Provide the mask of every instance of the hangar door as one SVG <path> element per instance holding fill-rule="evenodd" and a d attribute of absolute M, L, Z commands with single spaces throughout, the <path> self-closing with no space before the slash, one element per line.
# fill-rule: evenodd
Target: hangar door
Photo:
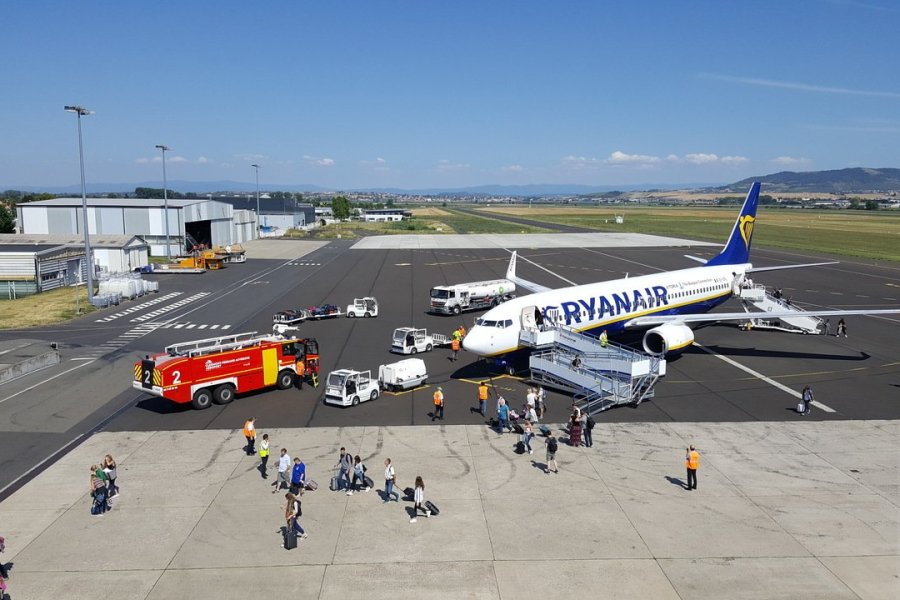
<path fill-rule="evenodd" d="M 185 228 L 188 241 L 188 246 L 185 250 L 191 250 L 192 238 L 197 245 L 204 245 L 207 247 L 212 247 L 211 220 L 200 220 L 200 221 L 185 222 Z"/>

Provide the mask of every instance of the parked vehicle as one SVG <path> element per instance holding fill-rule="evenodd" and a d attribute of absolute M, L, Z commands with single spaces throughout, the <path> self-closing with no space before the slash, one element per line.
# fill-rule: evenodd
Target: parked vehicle
<path fill-rule="evenodd" d="M 446 345 L 450 343 L 450 337 L 442 334 L 428 334 L 426 329 L 419 329 L 411 327 L 396 328 L 393 333 L 391 351 L 397 353 L 405 355 L 431 351 L 434 347 Z"/>
<path fill-rule="evenodd" d="M 393 363 L 381 365 L 378 371 L 378 380 L 382 388 L 394 391 L 411 389 L 423 385 L 427 379 L 428 375 L 424 361 L 418 358 L 410 358 Z"/>
<path fill-rule="evenodd" d="M 457 284 L 445 286 L 435 286 L 430 291 L 430 311 L 436 313 L 457 315 L 464 311 L 488 309 L 514 297 L 515 284 L 507 279 L 494 280 Z"/>
<path fill-rule="evenodd" d="M 352 318 L 359 316 L 368 317 L 378 317 L 378 305 L 377 300 L 373 297 L 355 298 L 352 304 L 348 305 L 346 309 L 346 316 Z"/>
<path fill-rule="evenodd" d="M 354 406 L 364 401 L 377 399 L 380 393 L 379 381 L 371 378 L 371 371 L 358 371 L 350 369 L 340 369 L 330 372 L 326 380 L 324 403 L 342 406 Z"/>

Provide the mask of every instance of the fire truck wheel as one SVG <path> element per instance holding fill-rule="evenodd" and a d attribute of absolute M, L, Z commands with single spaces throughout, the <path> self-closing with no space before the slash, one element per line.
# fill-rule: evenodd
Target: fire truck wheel
<path fill-rule="evenodd" d="M 196 391 L 193 397 L 192 406 L 196 409 L 201 410 L 209 408 L 212 403 L 212 395 L 209 389 L 204 388 Z"/>
<path fill-rule="evenodd" d="M 371 394 L 370 395 L 370 400 L 374 400 L 378 398 L 379 394 L 377 390 L 372 390 Z"/>
<path fill-rule="evenodd" d="M 294 372 L 287 370 L 283 370 L 278 373 L 277 385 L 278 389 L 282 389 L 282 390 L 291 388 L 294 384 L 295 376 Z"/>
<path fill-rule="evenodd" d="M 358 405 L 360 401 L 359 397 L 358 396 L 354 396 L 352 399 L 351 404 L 354 406 Z"/>
<path fill-rule="evenodd" d="M 224 405 L 229 403 L 235 399 L 235 389 L 233 385 L 228 383 L 218 386 L 213 393 L 213 399 L 216 404 Z"/>

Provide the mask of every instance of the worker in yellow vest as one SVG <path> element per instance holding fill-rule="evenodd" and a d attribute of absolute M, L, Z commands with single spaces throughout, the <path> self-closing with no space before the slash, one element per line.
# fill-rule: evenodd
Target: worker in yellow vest
<path fill-rule="evenodd" d="M 269 443 L 268 434 L 264 434 L 259 448 L 259 455 L 261 463 L 260 469 L 263 480 L 267 478 L 267 464 L 270 452 L 269 451 Z"/>
<path fill-rule="evenodd" d="M 599 337 L 599 342 L 600 340 L 601 347 L 606 348 L 608 344 L 608 338 L 607 331 L 604 329 L 601 333 Z"/>
<path fill-rule="evenodd" d="M 254 456 L 256 452 L 255 447 L 256 430 L 255 429 L 255 417 L 251 417 L 244 423 L 243 432 L 247 441 L 246 452 L 248 456 Z"/>
<path fill-rule="evenodd" d="M 441 387 L 438 387 L 433 396 L 434 411 L 432 415 L 432 422 L 437 418 L 443 421 L 444 413 L 444 398 Z"/>
<path fill-rule="evenodd" d="M 478 393 L 479 411 L 482 417 L 486 416 L 486 402 L 489 396 L 489 388 L 485 382 L 481 382 L 478 388 Z"/>
<path fill-rule="evenodd" d="M 695 449 L 693 444 L 686 449 L 685 464 L 687 472 L 687 487 L 688 491 L 697 489 L 697 470 L 699 466 L 700 455 Z"/>

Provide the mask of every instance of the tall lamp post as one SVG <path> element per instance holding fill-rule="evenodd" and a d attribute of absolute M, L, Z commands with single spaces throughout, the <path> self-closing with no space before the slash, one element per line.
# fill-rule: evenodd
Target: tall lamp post
<path fill-rule="evenodd" d="M 94 114 L 94 112 L 80 106 L 73 105 L 64 107 L 65 111 L 77 114 L 77 125 L 79 149 L 82 203 L 82 220 L 84 235 L 85 248 L 87 268 L 86 267 L 87 283 L 87 295 L 89 304 L 93 302 L 93 262 L 89 236 L 88 215 L 87 210 L 85 180 L 82 137 L 81 126 L 81 117 Z"/>
<path fill-rule="evenodd" d="M 166 239 L 166 254 L 167 260 L 171 260 L 170 247 L 169 214 L 168 210 L 167 193 L 166 161 L 165 156 L 166 151 L 170 151 L 172 149 L 165 145 L 156 145 L 155 147 L 161 150 L 162 154 L 163 178 L 164 188 L 163 186 L 164 196 L 164 212 Z"/>
<path fill-rule="evenodd" d="M 260 166 L 257 164 L 250 165 L 255 169 L 256 181 L 256 209 L 257 223 L 258 237 L 260 237 L 261 227 L 260 213 L 259 196 L 259 170 Z"/>

